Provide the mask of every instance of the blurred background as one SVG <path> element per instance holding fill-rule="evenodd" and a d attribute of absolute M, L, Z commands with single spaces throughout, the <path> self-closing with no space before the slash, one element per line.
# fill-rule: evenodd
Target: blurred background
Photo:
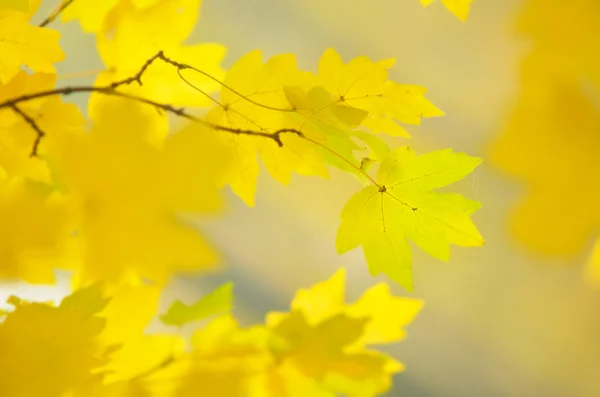
<path fill-rule="evenodd" d="M 526 186 L 485 163 L 473 174 L 451 189 L 482 202 L 484 207 L 473 216 L 488 244 L 481 248 L 453 248 L 450 263 L 442 263 L 415 250 L 413 266 L 415 291 L 412 295 L 394 285 L 394 293 L 425 300 L 425 309 L 408 328 L 408 339 L 388 350 L 408 367 L 397 377 L 391 396 L 428 397 L 600 397 L 600 293 L 583 279 L 586 250 L 569 258 L 539 257 L 511 236 L 508 220 L 513 208 L 521 199 Z M 301 67 L 315 70 L 319 57 L 327 47 L 335 47 L 347 61 L 362 54 L 375 59 L 394 57 L 398 60 L 390 75 L 397 82 L 426 86 L 432 102 L 447 113 L 443 118 L 425 120 L 421 126 L 408 126 L 417 154 L 448 147 L 487 159 L 490 148 L 497 139 L 517 99 L 519 88 L 519 65 L 530 44 L 515 34 L 514 24 L 525 0 L 474 1 L 468 23 L 462 23 L 438 3 L 424 9 L 418 0 L 205 0 L 199 25 L 188 42 L 217 41 L 229 47 L 226 68 L 247 51 L 260 48 L 266 57 L 279 53 L 296 53 Z M 248 208 L 227 190 L 228 208 L 225 215 L 201 223 L 200 227 L 223 254 L 224 271 L 214 275 L 178 280 L 166 291 L 165 302 L 177 298 L 192 299 L 226 280 L 234 280 L 238 314 L 244 323 L 262 322 L 268 310 L 286 310 L 296 290 L 329 277 L 339 266 L 347 267 L 349 300 L 357 298 L 368 286 L 386 279 L 369 276 L 361 249 L 339 257 L 335 250 L 335 237 L 341 209 L 350 196 L 360 188 L 353 178 L 333 171 L 331 181 L 295 176 L 289 186 L 281 186 L 263 172 L 260 177 L 255 208 Z M 76 23 L 55 26 L 62 30 L 64 51 L 80 55 L 59 66 L 63 74 L 100 68 L 92 37 L 82 36 Z M 43 290 L 50 298 L 60 294 L 60 287 Z M 389 140 L 396 146 L 408 143 L 405 139 Z M 3 287 L 2 296 L 15 290 Z"/>

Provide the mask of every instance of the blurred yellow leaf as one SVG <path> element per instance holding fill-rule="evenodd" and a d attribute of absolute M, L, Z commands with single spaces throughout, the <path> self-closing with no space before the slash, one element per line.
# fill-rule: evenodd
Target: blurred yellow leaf
<path fill-rule="evenodd" d="M 154 110 L 122 99 L 104 98 L 104 102 L 99 101 L 98 117 L 91 133 L 50 137 L 56 140 L 52 154 L 57 174 L 61 176 L 60 182 L 77 203 L 81 213 L 82 221 L 79 235 L 83 243 L 85 260 L 81 275 L 83 280 L 100 279 L 120 280 L 131 272 L 163 283 L 173 272 L 211 267 L 216 263 L 216 254 L 191 226 L 187 225 L 178 217 L 186 213 L 203 213 L 217 210 L 220 206 L 220 199 L 215 183 L 219 168 L 227 155 L 214 140 L 213 135 L 200 125 L 191 125 L 183 131 L 171 135 L 160 148 L 148 143 L 146 133 L 156 128 L 144 114 L 145 110 Z"/>
<path fill-rule="evenodd" d="M 31 25 L 28 20 L 28 15 L 22 12 L 7 10 L 0 10 L 0 83 L 6 84 L 21 71 L 23 65 L 34 71 L 51 73 L 55 71 L 53 63 L 64 60 L 65 56 L 59 45 L 60 34 L 56 31 Z"/>
<path fill-rule="evenodd" d="M 36 131 L 17 113 L 10 108 L 0 114 L 0 165 L 10 176 L 25 176 L 33 180 L 50 184 L 52 180 L 48 167 L 45 161 L 45 140 L 42 140 L 36 151 L 37 156 L 31 156 L 37 137 Z M 77 105 L 64 103 L 58 96 L 40 98 L 19 104 L 19 109 L 33 119 L 43 132 L 48 135 L 72 133 L 77 131 L 81 132 L 86 122 Z M 29 74 L 21 70 L 16 76 L 5 85 L 0 82 L 0 101 L 34 93 L 43 90 L 50 90 L 54 88 L 57 75 L 42 73 Z"/>
<path fill-rule="evenodd" d="M 165 55 L 178 62 L 188 64 L 203 71 L 215 79 L 190 71 L 182 71 L 182 75 L 191 83 L 193 87 L 179 76 L 175 67 L 158 59 L 146 69 L 142 78 L 143 86 L 134 83 L 120 90 L 154 100 L 159 98 L 161 102 L 177 106 L 207 106 L 213 104 L 206 95 L 221 88 L 217 81 L 223 79 L 224 71 L 220 65 L 226 51 L 224 46 L 214 43 L 181 45 L 196 24 L 200 4 L 200 0 L 159 0 L 140 11 L 128 1 L 120 2 L 107 20 L 102 30 L 97 37 L 98 52 L 108 70 L 97 77 L 96 86 L 134 76 L 146 62 L 160 51 L 164 51 Z M 162 29 L 166 25 L 171 27 L 167 30 Z"/>
<path fill-rule="evenodd" d="M 103 364 L 102 346 L 96 341 L 106 322 L 97 315 L 109 301 L 102 297 L 101 290 L 97 284 L 78 291 L 63 300 L 59 306 L 55 307 L 40 303 L 19 303 L 14 312 L 7 315 L 5 321 L 0 324 L 0 349 L 2 356 L 0 363 L 0 386 L 5 394 L 14 397 L 37 397 L 60 396 L 71 388 L 93 381 L 94 377 L 92 371 Z"/>
<path fill-rule="evenodd" d="M 495 165 L 528 183 L 526 196 L 518 206 L 512 218 L 512 228 L 518 238 L 536 251 L 558 255 L 572 255 L 581 251 L 600 225 L 600 212 L 597 204 L 600 199 L 600 185 L 589 182 L 595 180 L 600 170 L 597 159 L 597 149 L 600 145 L 600 111 L 596 99 L 600 92 L 593 84 L 584 82 L 576 75 L 562 71 L 555 64 L 549 63 L 538 53 L 533 53 L 523 62 L 522 75 L 522 94 L 502 134 L 492 147 L 491 158 Z M 577 203 L 564 210 L 565 203 Z"/>
<path fill-rule="evenodd" d="M 76 225 L 75 211 L 64 197 L 54 194 L 45 186 L 33 183 L 22 178 L 5 178 L 0 180 L 0 241 L 0 277 L 11 279 L 20 279 L 32 283 L 54 283 L 54 268 L 63 268 L 68 266 L 73 244 L 71 235 Z"/>

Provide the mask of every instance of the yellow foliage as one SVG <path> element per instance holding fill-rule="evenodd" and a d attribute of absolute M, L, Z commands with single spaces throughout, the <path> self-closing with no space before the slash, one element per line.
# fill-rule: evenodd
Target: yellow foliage
<path fill-rule="evenodd" d="M 55 170 L 60 177 L 60 183 L 68 193 L 80 212 L 81 220 L 79 237 L 82 241 L 84 252 L 82 275 L 83 280 L 107 279 L 117 281 L 133 272 L 164 283 L 174 271 L 190 270 L 215 266 L 216 254 L 192 227 L 185 224 L 178 216 L 183 213 L 211 212 L 219 209 L 220 201 L 214 182 L 220 164 L 227 154 L 211 141 L 211 134 L 198 126 L 172 135 L 164 142 L 162 150 L 147 142 L 149 133 L 153 134 L 157 126 L 148 124 L 153 119 L 145 117 L 144 112 L 154 110 L 125 100 L 104 98 L 98 100 L 98 118 L 91 133 L 49 137 L 49 140 L 55 140 L 54 159 Z"/>
<path fill-rule="evenodd" d="M 39 156 L 31 158 L 32 148 L 37 137 L 36 133 L 18 113 L 5 111 L 0 114 L 0 165 L 6 173 L 12 176 L 24 176 L 33 180 L 49 184 L 53 182 L 45 160 L 45 142 L 42 142 L 38 152 Z M 48 135 L 71 133 L 81 130 L 85 125 L 86 121 L 76 105 L 62 102 L 61 97 L 45 97 L 23 103 L 19 108 L 36 122 L 43 131 Z M 21 71 L 5 85 L 0 82 L 0 102 L 16 97 L 32 94 L 41 91 L 54 89 L 57 75 L 44 73 L 28 74 L 24 71 Z"/>
<path fill-rule="evenodd" d="M 0 323 L 0 349 L 2 356 L 0 363 L 0 387 L 3 394 L 13 397 L 37 397 L 60 396 L 70 389 L 94 381 L 93 370 L 105 363 L 102 346 L 98 343 L 97 338 L 104 326 L 104 320 L 96 315 L 107 305 L 107 300 L 102 297 L 99 286 L 96 285 L 76 292 L 63 300 L 59 307 L 54 307 L 40 303 L 18 303 L 15 311 L 7 315 L 3 323 Z"/>
<path fill-rule="evenodd" d="M 519 22 L 519 31 L 533 39 L 533 48 L 523 61 L 521 67 L 521 93 L 500 137 L 492 147 L 491 158 L 495 165 L 526 183 L 526 195 L 515 211 L 512 220 L 512 228 L 517 238 L 535 251 L 563 256 L 573 255 L 581 251 L 596 233 L 600 223 L 600 214 L 597 203 L 600 198 L 600 186 L 594 182 L 599 171 L 596 148 L 600 145 L 600 111 L 597 101 L 600 90 L 600 62 L 596 55 L 600 47 L 597 37 L 600 33 L 600 4 L 594 0 L 557 1 L 528 0 Z M 564 210 L 565 203 L 577 203 Z"/>
<path fill-rule="evenodd" d="M 31 283 L 54 283 L 54 268 L 64 268 L 69 264 L 74 247 L 71 235 L 75 225 L 75 215 L 65 198 L 53 193 L 46 187 L 18 177 L 11 178 L 4 176 L 0 181 L 0 217 L 2 221 L 0 225 L 0 277 L 10 279 L 21 279 Z"/>
<path fill-rule="evenodd" d="M 6 84 L 18 74 L 23 65 L 34 71 L 50 73 L 55 71 L 53 63 L 64 60 L 65 56 L 58 43 L 60 36 L 59 32 L 46 28 L 42 28 L 29 24 L 29 14 L 17 11 L 0 9 L 0 84 Z"/>

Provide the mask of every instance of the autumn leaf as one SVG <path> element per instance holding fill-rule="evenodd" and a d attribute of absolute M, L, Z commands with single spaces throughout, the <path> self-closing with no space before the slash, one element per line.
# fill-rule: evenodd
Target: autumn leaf
<path fill-rule="evenodd" d="M 76 214 L 65 197 L 54 193 L 46 186 L 32 182 L 20 177 L 13 178 L 3 177 L 0 181 L 0 216 L 3 220 L 0 224 L 0 276 L 7 279 L 19 279 L 32 283 L 54 283 L 54 268 L 66 268 L 73 264 L 73 252 L 76 251 L 71 235 L 76 225 Z"/>
<path fill-rule="evenodd" d="M 388 287 L 382 283 L 370 288 L 354 303 L 345 303 L 345 271 L 343 267 L 327 280 L 298 291 L 291 305 L 291 313 L 269 312 L 265 323 L 274 333 L 273 350 L 281 364 L 277 369 L 254 381 L 257 388 L 266 396 L 297 396 L 300 390 L 317 390 L 324 396 L 334 396 L 340 393 L 351 396 L 374 396 L 390 388 L 390 375 L 403 369 L 402 364 L 381 353 L 367 349 L 366 345 L 394 342 L 404 338 L 403 327 L 411 322 L 422 306 L 422 302 L 417 300 L 391 296 Z"/>
<path fill-rule="evenodd" d="M 87 288 L 79 290 L 66 298 L 56 307 L 41 303 L 18 303 L 14 312 L 10 313 L 0 325 L 0 348 L 2 355 L 0 362 L 0 386 L 7 395 L 18 397 L 34 397 L 59 396 L 70 389 L 93 381 L 95 375 L 91 372 L 104 364 L 107 358 L 102 355 L 106 347 L 98 343 L 97 339 L 106 322 L 96 315 L 107 305 L 108 300 L 102 296 L 100 285 L 93 285 Z"/>
<path fill-rule="evenodd" d="M 405 146 L 395 150 L 381 165 L 377 177 L 378 186 L 372 185 L 355 194 L 345 206 L 341 216 L 342 222 L 338 230 L 336 245 L 338 252 L 343 253 L 362 245 L 370 271 L 374 276 L 382 272 L 406 288 L 412 291 L 411 251 L 408 239 L 412 240 L 422 249 L 434 257 L 448 261 L 450 253 L 449 245 L 472 246 L 484 245 L 484 241 L 469 217 L 481 205 L 457 194 L 432 192 L 432 189 L 443 187 L 459 180 L 470 173 L 482 160 L 459 153 L 453 153 L 448 149 L 417 156 L 410 147 Z"/>
<path fill-rule="evenodd" d="M 331 48 L 325 51 L 319 62 L 319 83 L 333 95 L 331 99 L 333 104 L 342 104 L 366 111 L 365 116 L 356 124 L 365 126 L 375 132 L 382 132 L 392 136 L 411 137 L 402 126 L 396 122 L 418 125 L 422 118 L 441 116 L 445 114 L 424 97 L 426 91 L 423 87 L 399 84 L 389 80 L 387 70 L 393 66 L 395 60 L 391 59 L 374 62 L 365 56 L 355 58 L 345 64 L 339 54 Z"/>
<path fill-rule="evenodd" d="M 38 137 L 36 132 L 23 117 L 13 110 L 9 109 L 0 113 L 0 165 L 9 176 L 24 176 L 32 180 L 49 184 L 53 183 L 51 174 L 45 160 L 46 151 L 44 139 L 37 147 L 35 143 Z M 87 123 L 76 105 L 64 103 L 59 96 L 45 97 L 19 104 L 19 109 L 34 121 L 44 133 L 49 135 L 69 133 L 82 130 Z M 13 98 L 32 94 L 41 90 L 50 90 L 55 87 L 56 75 L 47 73 L 41 73 L 29 74 L 21 70 L 16 76 L 5 85 L 0 82 L 0 102 Z M 34 146 L 37 156 L 31 156 Z"/>
<path fill-rule="evenodd" d="M 55 71 L 53 63 L 64 60 L 65 56 L 58 43 L 60 36 L 59 32 L 46 28 L 35 27 L 29 23 L 27 14 L 21 12 L 8 10 L 0 10 L 0 83 L 6 84 L 21 71 L 21 67 L 25 66 L 34 71 L 39 72 L 51 73 Z"/>
<path fill-rule="evenodd" d="M 466 21 L 470 10 L 470 5 L 474 0 L 441 0 L 445 7 L 457 17 L 462 21 Z M 436 0 L 421 0 L 421 2 L 424 6 L 428 6 Z"/>
<path fill-rule="evenodd" d="M 600 112 L 595 99 L 600 91 L 592 84 L 582 82 L 580 78 L 552 63 L 546 63 L 540 53 L 533 53 L 522 64 L 522 94 L 507 122 L 504 131 L 492 146 L 490 158 L 496 167 L 527 183 L 525 196 L 514 211 L 511 221 L 512 231 L 519 240 L 535 251 L 557 255 L 568 256 L 581 252 L 595 234 L 600 223 L 600 212 L 597 204 L 600 199 L 600 191 L 593 181 L 600 170 L 597 160 L 597 148 L 600 143 L 600 137 L 597 132 L 600 127 Z M 577 204 L 564 211 L 564 203 L 576 200 Z M 544 64 L 544 73 L 537 72 Z"/>
<path fill-rule="evenodd" d="M 96 103 L 102 108 L 91 133 L 48 137 L 49 141 L 54 140 L 52 152 L 54 169 L 60 177 L 59 181 L 79 208 L 81 219 L 80 236 L 84 250 L 84 266 L 81 273 L 82 279 L 104 279 L 117 281 L 131 272 L 163 283 L 175 271 L 180 271 L 212 267 L 216 261 L 216 255 L 197 231 L 185 223 L 180 216 L 215 211 L 220 207 L 220 199 L 214 180 L 218 175 L 218 168 L 227 155 L 214 141 L 213 135 L 200 125 L 190 125 L 186 130 L 173 134 L 160 147 L 148 141 L 156 134 L 161 134 L 161 125 L 151 124 L 152 118 L 145 117 L 145 113 L 155 111 L 122 99 L 106 98 Z"/>
<path fill-rule="evenodd" d="M 200 4 L 200 0 L 160 0 L 147 5 L 141 10 L 129 1 L 121 1 L 110 14 L 96 38 L 99 54 L 108 71 L 99 75 L 95 84 L 101 85 L 133 76 L 139 71 L 141 66 L 160 51 L 178 62 L 192 65 L 212 77 L 184 70 L 180 76 L 175 67 L 160 60 L 156 61 L 144 71 L 143 85 L 134 84 L 120 88 L 126 92 L 154 100 L 158 98 L 163 102 L 176 106 L 208 106 L 214 103 L 206 96 L 220 88 L 218 82 L 225 74 L 220 64 L 226 53 L 225 46 L 214 43 L 183 45 L 183 42 L 191 32 L 196 23 Z M 167 30 L 162 29 L 166 25 L 171 27 Z"/>
<path fill-rule="evenodd" d="M 221 314 L 231 310 L 233 298 L 232 291 L 234 285 L 230 282 L 219 287 L 210 293 L 202 297 L 195 303 L 188 306 L 178 300 L 173 303 L 165 314 L 161 316 L 161 320 L 164 324 L 181 326 L 187 323 L 200 320 L 217 314 Z"/>
<path fill-rule="evenodd" d="M 221 93 L 219 103 L 207 116 L 207 120 L 215 124 L 238 129 L 256 130 L 267 133 L 275 134 L 277 130 L 285 128 L 296 128 L 302 123 L 287 98 L 284 87 L 289 86 L 308 87 L 314 79 L 310 75 L 297 69 L 295 57 L 286 53 L 273 57 L 263 65 L 261 51 L 253 51 L 240 58 L 227 73 Z M 250 206 L 254 205 L 254 198 L 259 170 L 257 153 L 272 176 L 282 183 L 289 183 L 292 172 L 307 175 L 328 176 L 323 161 L 317 153 L 313 144 L 292 133 L 281 134 L 282 147 L 273 139 L 234 134 L 222 134 L 221 139 L 233 152 L 233 159 L 226 167 L 222 182 L 231 186 L 232 190 Z"/>

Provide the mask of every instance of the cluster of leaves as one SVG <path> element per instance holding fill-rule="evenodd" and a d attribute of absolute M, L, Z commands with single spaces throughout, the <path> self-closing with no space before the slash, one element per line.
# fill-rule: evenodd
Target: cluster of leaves
<path fill-rule="evenodd" d="M 64 299 L 59 306 L 22 301 L 14 296 L 8 301 L 16 307 L 0 325 L 0 347 L 4 355 L 0 365 L 0 390 L 14 397 L 48 396 L 97 397 L 189 396 L 199 394 L 213 396 L 335 396 L 341 393 L 348 396 L 373 396 L 389 390 L 392 375 L 404 367 L 386 354 L 368 348 L 373 345 L 396 342 L 404 338 L 403 326 L 410 322 L 423 305 L 419 300 L 392 297 L 386 284 L 378 284 L 367 291 L 354 303 L 344 303 L 344 273 L 343 268 L 328 280 L 296 294 L 289 313 L 271 312 L 263 325 L 242 328 L 227 311 L 232 302 L 231 285 L 225 285 L 198 302 L 191 308 L 180 303 L 163 316 L 163 323 L 180 325 L 216 314 L 223 314 L 195 332 L 190 343 L 175 334 L 143 334 L 143 330 L 154 315 L 161 288 L 145 285 L 127 285 L 112 290 L 110 299 L 105 297 L 107 289 L 98 283 L 81 289 Z"/>
<path fill-rule="evenodd" d="M 419 124 L 422 118 L 443 115 L 426 97 L 422 87 L 388 81 L 388 70 L 395 61 L 357 57 L 347 63 L 331 48 L 322 55 L 316 73 L 298 69 L 294 55 L 277 55 L 264 62 L 258 50 L 243 56 L 227 73 L 219 66 L 226 49 L 215 43 L 183 44 L 196 23 L 201 0 L 68 0 L 37 27 L 30 22 L 39 0 L 0 2 L 0 216 L 0 278 L 52 284 L 56 268 L 73 271 L 76 291 L 58 306 L 10 299 L 15 308 L 0 325 L 1 346 L 0 389 L 12 396 L 188 396 L 200 390 L 222 396 L 376 395 L 389 389 L 391 375 L 403 367 L 389 357 L 366 346 L 402 339 L 402 327 L 414 317 L 422 303 L 391 296 L 385 285 L 376 286 L 351 306 L 343 301 L 343 273 L 298 294 L 289 313 L 270 313 L 264 325 L 242 329 L 228 313 L 196 331 L 191 351 L 177 335 L 143 335 L 143 329 L 154 314 L 160 288 L 176 273 L 216 267 L 219 256 L 184 217 L 218 211 L 222 205 L 219 190 L 227 184 L 248 206 L 253 206 L 260 160 L 274 179 L 287 184 L 293 173 L 328 177 L 328 166 L 354 175 L 364 186 L 344 207 L 336 244 L 340 254 L 362 245 L 371 274 L 384 273 L 408 289 L 412 289 L 410 240 L 431 255 L 447 261 L 450 245 L 477 246 L 484 242 L 469 217 L 480 205 L 457 194 L 434 192 L 468 175 L 481 161 L 449 149 L 417 156 L 408 145 L 392 149 L 382 135 L 409 138 L 401 124 Z M 84 32 L 94 34 L 105 69 L 91 86 L 58 86 L 53 64 L 66 58 L 58 43 L 59 33 L 46 26 L 58 21 L 78 20 Z M 192 306 L 177 301 L 161 319 L 167 325 L 179 325 L 230 310 L 232 285 L 227 285 Z M 90 94 L 86 116 L 77 106 L 63 102 L 63 95 Z M 189 121 L 181 128 L 174 129 L 170 114 Z"/>
<path fill-rule="evenodd" d="M 521 91 L 514 110 L 500 138 L 492 148 L 491 158 L 495 165 L 527 183 L 527 195 L 515 212 L 512 223 L 516 236 L 534 250 L 545 253 L 565 256 L 580 253 L 600 226 L 600 214 L 597 204 L 600 199 L 600 185 L 592 182 L 600 170 L 597 159 L 597 148 L 600 144 L 600 109 L 597 102 L 600 91 L 600 59 L 597 55 L 600 48 L 600 2 L 589 0 L 559 1 L 527 0 L 518 24 L 519 32 L 532 39 L 532 48 L 521 64 Z M 565 203 L 577 203 L 566 210 Z M 565 28 L 564 21 L 570 24 Z"/>

